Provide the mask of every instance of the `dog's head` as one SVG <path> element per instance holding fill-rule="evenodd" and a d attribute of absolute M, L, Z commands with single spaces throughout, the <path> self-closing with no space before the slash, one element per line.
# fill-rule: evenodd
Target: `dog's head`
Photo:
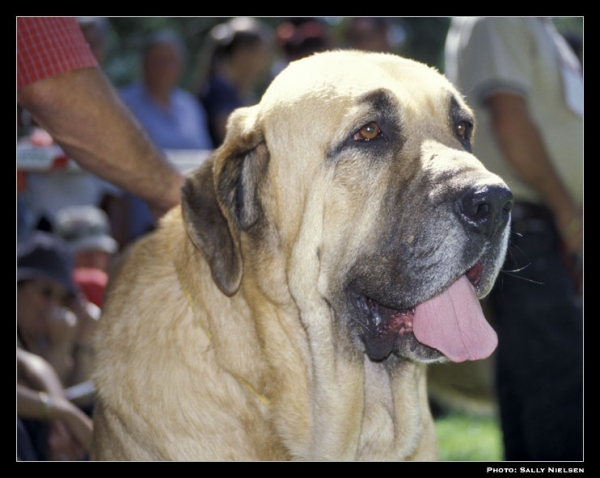
<path fill-rule="evenodd" d="M 299 308 L 304 321 L 311 321 L 315 310 L 326 310 L 334 326 L 341 344 L 352 353 L 367 353 L 374 361 L 396 356 L 422 361 L 479 359 L 491 354 L 497 342 L 493 331 L 482 316 L 477 299 L 489 293 L 505 256 L 512 195 L 500 178 L 488 172 L 471 153 L 474 129 L 474 116 L 457 91 L 443 76 L 425 65 L 393 55 L 343 51 L 318 54 L 291 64 L 274 80 L 257 106 L 236 110 L 229 119 L 227 138 L 210 161 L 189 177 L 183 191 L 183 210 L 190 237 L 206 256 L 216 283 L 226 295 L 236 294 L 243 277 L 250 276 L 275 303 L 290 300 Z"/>

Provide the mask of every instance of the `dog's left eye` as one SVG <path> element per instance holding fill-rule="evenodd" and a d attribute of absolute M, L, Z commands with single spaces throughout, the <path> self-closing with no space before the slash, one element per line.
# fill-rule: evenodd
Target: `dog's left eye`
<path fill-rule="evenodd" d="M 361 127 L 359 131 L 354 134 L 353 139 L 359 142 L 367 142 L 373 140 L 382 135 L 381 130 L 379 126 L 376 122 L 371 122 Z"/>
<path fill-rule="evenodd" d="M 472 125 L 467 121 L 463 120 L 463 121 L 458 122 L 456 126 L 456 131 L 459 137 L 464 140 L 468 140 L 469 138 L 470 133 Z"/>

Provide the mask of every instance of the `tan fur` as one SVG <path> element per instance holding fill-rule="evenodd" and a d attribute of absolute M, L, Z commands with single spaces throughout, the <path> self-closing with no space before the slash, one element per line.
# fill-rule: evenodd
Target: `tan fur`
<path fill-rule="evenodd" d="M 335 311 L 342 283 L 362 251 L 374 249 L 385 226 L 380 220 L 388 191 L 408 186 L 412 174 L 423 167 L 416 159 L 435 149 L 438 142 L 457 146 L 447 130 L 446 103 L 452 86 L 430 68 L 390 55 L 367 55 L 355 52 L 326 54 L 299 61 L 275 80 L 258 106 L 238 110 L 231 116 L 226 141 L 204 166 L 190 176 L 184 190 L 183 208 L 177 207 L 162 220 L 159 230 L 134 246 L 110 289 L 97 336 L 96 384 L 98 391 L 92 459 L 118 460 L 432 460 L 437 456 L 435 431 L 427 400 L 425 364 L 395 356 L 382 362 L 372 361 L 341 326 Z M 352 152 L 334 168 L 332 148 L 374 113 L 356 98 L 384 86 L 402 107 L 402 121 L 414 128 L 420 142 L 407 141 L 399 159 L 368 170 Z M 474 170 L 475 177 L 488 175 L 472 156 L 463 153 L 452 161 L 440 159 L 435 173 L 449 167 Z"/>

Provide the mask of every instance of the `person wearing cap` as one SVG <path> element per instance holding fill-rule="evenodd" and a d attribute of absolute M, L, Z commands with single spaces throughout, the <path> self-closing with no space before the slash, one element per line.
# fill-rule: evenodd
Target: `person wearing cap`
<path fill-rule="evenodd" d="M 26 241 L 18 244 L 17 250 L 17 416 L 23 419 L 18 431 L 24 443 L 26 437 L 32 437 L 37 457 L 41 459 L 74 459 L 88 449 L 91 432 L 91 422 L 85 418 L 85 414 L 67 400 L 68 395 L 64 387 L 71 385 L 76 374 L 78 364 L 75 359 L 75 351 L 78 332 L 78 317 L 67 307 L 78 293 L 72 278 L 73 256 L 66 242 L 53 234 L 37 231 L 30 235 Z"/>
<path fill-rule="evenodd" d="M 36 230 L 25 242 L 18 244 L 17 277 L 17 341 L 19 347 L 43 357 L 53 366 L 61 381 L 65 387 L 77 386 L 89 380 L 91 375 L 91 340 L 99 314 L 98 307 L 89 303 L 73 279 L 74 256 L 67 242 L 57 235 Z M 79 405 L 90 408 L 93 404 L 93 390 L 89 387 L 85 387 L 85 391 L 76 391 Z"/>
<path fill-rule="evenodd" d="M 108 272 L 112 258 L 118 250 L 117 241 L 113 238 L 107 214 L 102 209 L 92 206 L 70 206 L 60 210 L 57 214 L 55 232 L 69 244 L 74 255 L 74 262 L 73 279 L 75 283 L 81 290 L 89 301 L 99 308 L 102 308 L 104 291 L 108 280 Z"/>
<path fill-rule="evenodd" d="M 109 221 L 105 212 L 98 207 L 82 205 L 83 206 L 69 206 L 58 211 L 55 231 L 58 236 L 65 240 L 73 254 L 74 262 L 72 273 L 72 280 L 80 293 L 73 296 L 68 305 L 78 318 L 77 332 L 75 338 L 74 357 L 77 365 L 73 378 L 73 393 L 78 404 L 88 412 L 92 412 L 94 400 L 94 388 L 90 381 L 93 360 L 91 340 L 97 321 L 100 317 L 104 298 L 104 293 L 109 278 L 108 274 L 112 259 L 118 250 L 117 241 L 112 237 Z"/>
<path fill-rule="evenodd" d="M 77 317 L 66 307 L 70 300 L 78 292 L 72 279 L 73 259 L 71 252 L 65 242 L 52 234 L 35 231 L 25 243 L 18 244 L 17 273 L 17 337 L 19 346 L 48 360 L 55 369 L 62 382 L 67 384 L 74 369 L 72 350 L 77 330 Z"/>

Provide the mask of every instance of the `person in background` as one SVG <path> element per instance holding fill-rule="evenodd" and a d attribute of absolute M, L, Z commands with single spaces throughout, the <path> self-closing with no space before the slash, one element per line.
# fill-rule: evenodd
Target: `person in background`
<path fill-rule="evenodd" d="M 453 18 L 446 42 L 446 74 L 466 96 L 478 121 L 474 153 L 490 170 L 502 177 L 513 191 L 515 202 L 512 212 L 512 232 L 505 267 L 487 301 L 492 312 L 499 338 L 496 361 L 496 386 L 506 460 L 583 460 L 583 320 L 581 307 L 583 236 L 583 89 L 580 63 L 548 18 L 530 17 L 525 18 L 473 17 Z"/>
<path fill-rule="evenodd" d="M 99 208 L 92 206 L 71 206 L 58 211 L 55 231 L 57 236 L 63 239 L 68 245 L 74 257 L 74 265 L 72 273 L 72 280 L 79 293 L 71 298 L 67 305 L 75 313 L 79 320 L 75 342 L 75 355 L 78 373 L 73 379 L 72 387 L 67 390 L 67 394 L 73 401 L 90 415 L 93 410 L 95 388 L 90 379 L 90 372 L 93 366 L 93 349 L 91 340 L 97 321 L 100 320 L 104 297 L 104 293 L 108 283 L 110 270 L 119 248 L 117 241 L 112 237 L 107 215 Z"/>
<path fill-rule="evenodd" d="M 70 401 L 53 367 L 44 358 L 17 347 L 17 461 L 71 461 L 87 459 L 92 436 L 93 424 L 91 418 Z"/>
<path fill-rule="evenodd" d="M 291 62 L 318 52 L 324 51 L 333 47 L 334 43 L 326 24 L 315 18 L 307 17 L 294 17 L 287 20 L 278 25 L 276 32 L 276 42 L 282 56 L 273 66 L 271 70 L 271 76 L 274 77 L 286 67 Z"/>
<path fill-rule="evenodd" d="M 348 48 L 376 52 L 391 52 L 392 48 L 389 39 L 389 32 L 390 26 L 389 19 L 385 17 L 353 17 L 348 20 L 344 33 L 345 42 Z"/>
<path fill-rule="evenodd" d="M 159 217 L 180 202 L 183 175 L 167 161 L 163 154 L 149 139 L 143 129 L 120 99 L 117 93 L 101 70 L 74 17 L 17 17 L 17 99 L 19 106 L 26 110 L 37 125 L 48 133 L 67 155 L 85 169 L 113 184 L 142 198 L 148 203 L 155 217 Z"/>
<path fill-rule="evenodd" d="M 121 193 L 119 189 L 86 170 L 68 168 L 49 171 L 20 171 L 23 181 L 19 203 L 22 213 L 26 215 L 28 223 L 24 226 L 20 235 L 22 240 L 33 228 L 48 231 L 53 231 L 56 213 L 61 208 L 72 205 L 91 205 L 104 207 L 114 202 Z M 105 56 L 105 43 L 108 30 L 108 20 L 103 17 L 81 17 L 77 20 L 85 39 L 99 65 L 103 63 Z M 27 141 L 32 145 L 42 148 L 55 146 L 55 142 L 49 133 L 34 123 L 28 125 L 26 136 L 22 137 L 20 141 Z M 118 211 L 111 209 L 115 224 L 118 220 Z"/>
<path fill-rule="evenodd" d="M 107 37 L 109 30 L 109 23 L 107 17 L 77 17 L 77 21 L 83 35 L 99 65 L 102 66 L 105 60 L 107 51 L 106 46 Z"/>
<path fill-rule="evenodd" d="M 81 419 L 81 414 L 91 415 L 94 399 L 94 389 L 90 387 L 91 361 L 89 356 L 90 344 L 96 321 L 86 313 L 85 303 L 72 279 L 73 256 L 66 242 L 56 235 L 40 231 L 33 231 L 26 241 L 18 244 L 17 253 L 17 358 L 22 357 L 31 366 L 38 364 L 39 373 L 55 385 L 44 387 L 40 381 L 42 377 L 34 377 L 23 368 L 23 374 L 18 374 L 18 415 L 25 419 L 34 419 L 21 424 L 33 442 L 39 456 L 46 456 L 46 444 L 52 448 L 52 440 L 57 439 L 57 447 L 66 440 L 78 454 L 85 450 L 68 439 L 68 433 L 59 419 L 56 423 L 41 423 L 39 419 L 39 401 L 43 402 L 48 421 L 53 417 L 51 407 L 52 397 L 61 412 L 54 417 L 75 420 L 74 426 L 83 427 L 87 421 Z M 75 412 L 63 402 L 71 398 L 82 413 Z M 28 360 L 28 356 L 23 351 L 36 356 L 39 360 Z M 89 445 L 89 442 L 78 437 L 79 445 Z M 59 395 L 62 401 L 57 402 Z"/>
<path fill-rule="evenodd" d="M 159 30 L 148 35 L 144 42 L 141 53 L 142 69 L 142 78 L 120 90 L 121 98 L 140 122 L 155 145 L 162 150 L 210 150 L 213 146 L 207 130 L 205 112 L 195 97 L 178 86 L 184 68 L 185 56 L 184 44 L 179 36 L 171 30 Z M 153 230 L 156 224 L 153 215 L 141 198 L 129 193 L 127 198 L 128 204 L 129 242 Z"/>
<path fill-rule="evenodd" d="M 35 230 L 27 240 L 18 244 L 17 253 L 17 345 L 22 348 L 46 359 L 53 367 L 64 386 L 68 387 L 89 379 L 90 371 L 77 358 L 80 352 L 89 348 L 96 322 L 95 318 L 86 313 L 85 299 L 72 280 L 74 262 L 73 255 L 67 243 L 55 234 Z"/>
<path fill-rule="evenodd" d="M 209 131 L 214 145 L 219 146 L 224 139 L 227 119 L 232 111 L 236 108 L 253 104 L 257 101 L 255 89 L 260 81 L 266 77 L 270 60 L 270 33 L 266 26 L 255 19 L 246 17 L 239 17 L 213 27 L 209 34 L 207 51 L 204 60 L 207 64 L 203 79 L 198 90 L 198 98 L 207 113 Z"/>
<path fill-rule="evenodd" d="M 64 384 L 69 383 L 75 367 L 73 356 L 74 343 L 77 329 L 77 318 L 67 307 L 68 301 L 78 293 L 72 279 L 73 257 L 66 243 L 50 233 L 35 232 L 24 242 L 18 244 L 17 257 L 17 340 L 18 346 L 45 358 L 53 367 Z"/>
<path fill-rule="evenodd" d="M 118 251 L 117 241 L 112 237 L 108 217 L 101 209 L 91 206 L 71 206 L 58 211 L 55 232 L 68 243 L 74 255 L 73 281 L 80 289 L 90 303 L 95 305 L 94 315 L 98 315 L 103 303 L 104 291 L 108 281 L 108 276 L 112 259 Z"/>
<path fill-rule="evenodd" d="M 105 181 L 100 181 L 100 184 L 105 186 L 105 193 L 102 197 L 98 205 L 108 216 L 113 236 L 119 244 L 125 245 L 127 241 L 127 225 L 125 222 L 127 218 L 124 211 L 125 202 L 122 190 Z M 105 17 L 77 17 L 77 21 L 82 32 L 94 56 L 101 67 L 104 65 L 107 53 L 107 43 L 110 30 L 109 20 Z"/>

